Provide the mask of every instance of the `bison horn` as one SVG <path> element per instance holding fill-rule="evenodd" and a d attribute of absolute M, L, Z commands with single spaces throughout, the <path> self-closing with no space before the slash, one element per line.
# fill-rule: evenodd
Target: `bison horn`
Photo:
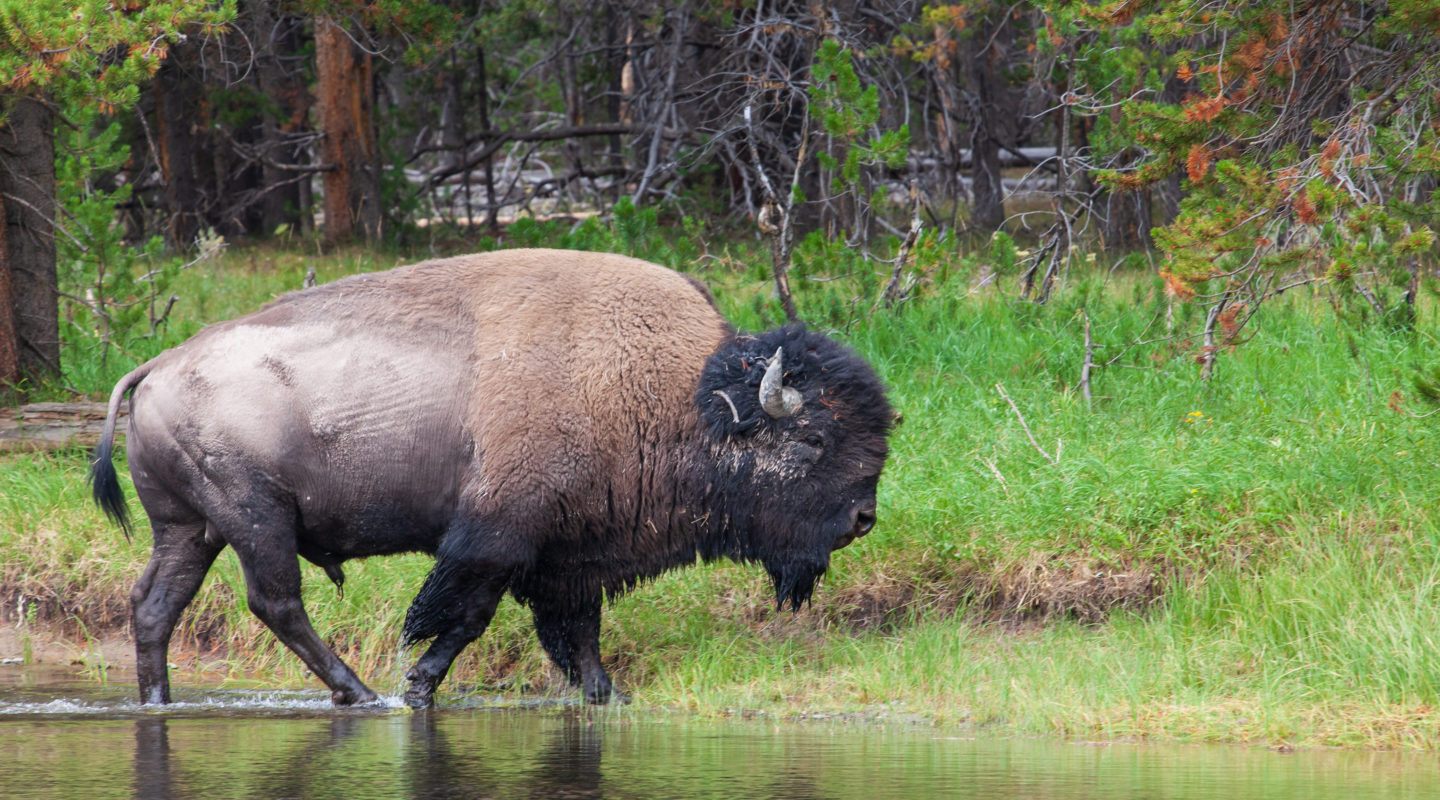
<path fill-rule="evenodd" d="M 778 348 L 767 367 L 759 388 L 759 399 L 762 407 L 770 417 L 778 419 L 791 416 L 797 412 L 802 404 L 802 398 L 799 392 L 791 387 L 783 386 L 783 348 Z"/>

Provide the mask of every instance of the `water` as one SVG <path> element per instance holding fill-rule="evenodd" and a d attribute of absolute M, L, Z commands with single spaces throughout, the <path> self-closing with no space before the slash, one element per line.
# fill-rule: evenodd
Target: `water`
<path fill-rule="evenodd" d="M 1075 744 L 1048 740 L 984 738 L 905 725 L 781 724 L 754 722 L 701 723 L 679 715 L 595 709 L 552 703 L 497 707 L 478 700 L 420 714 L 398 707 L 335 711 L 322 691 L 179 690 L 176 705 L 160 711 L 138 707 L 130 683 L 104 687 L 62 675 L 0 666 L 0 798 L 143 798 L 153 800 L 180 798 L 685 798 L 1019 798 L 1121 800 L 1292 798 L 1296 800 L 1440 797 L 1440 770 L 1433 755 L 1321 751 L 1284 754 L 1242 747 Z"/>

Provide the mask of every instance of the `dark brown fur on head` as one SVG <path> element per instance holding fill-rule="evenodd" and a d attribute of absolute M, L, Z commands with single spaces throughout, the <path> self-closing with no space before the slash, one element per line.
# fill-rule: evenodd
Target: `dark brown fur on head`
<path fill-rule="evenodd" d="M 836 341 L 796 324 L 753 335 L 735 335 L 708 360 L 695 395 L 715 458 L 712 503 L 723 510 L 727 527 L 701 549 L 708 558 L 725 556 L 764 563 L 774 582 L 778 604 L 797 608 L 810 598 L 815 583 L 827 568 L 831 550 L 849 534 L 861 514 L 873 519 L 876 485 L 888 451 L 887 438 L 894 416 L 879 378 L 864 360 Z M 782 353 L 783 384 L 798 391 L 802 403 L 794 414 L 777 418 L 764 411 L 758 390 L 777 349 Z"/>

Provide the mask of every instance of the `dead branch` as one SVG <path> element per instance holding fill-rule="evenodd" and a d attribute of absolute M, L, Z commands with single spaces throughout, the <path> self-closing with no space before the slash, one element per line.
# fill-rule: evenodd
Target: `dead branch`
<path fill-rule="evenodd" d="M 913 178 L 909 184 L 909 191 L 913 212 L 910 226 L 897 252 L 890 280 L 870 310 L 873 314 L 881 304 L 890 307 L 903 298 L 900 286 L 904 268 L 909 258 L 911 250 L 918 240 L 922 227 L 920 194 L 917 181 Z"/>
<path fill-rule="evenodd" d="M 755 140 L 751 107 L 747 105 L 742 109 L 749 135 L 747 139 L 753 167 L 758 176 L 766 196 L 763 207 L 757 217 L 757 226 L 771 241 L 772 261 L 776 290 L 789 322 L 797 321 L 799 317 L 789 285 L 791 223 L 795 193 L 808 139 L 808 111 L 806 117 L 806 134 L 802 135 L 800 154 L 797 159 L 791 190 L 783 202 L 777 196 L 760 160 Z"/>
<path fill-rule="evenodd" d="M 1036 439 L 1017 406 L 1005 391 L 1002 385 L 998 383 L 994 387 L 1010 406 L 1031 443 L 1040 454 L 1053 466 L 1058 466 L 1058 460 L 1043 449 Z M 1060 446 L 1057 440 L 1057 456 Z"/>

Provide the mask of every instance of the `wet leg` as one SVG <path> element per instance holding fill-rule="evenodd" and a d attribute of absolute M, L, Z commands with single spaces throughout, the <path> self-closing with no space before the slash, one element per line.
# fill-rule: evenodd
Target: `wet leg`
<path fill-rule="evenodd" d="M 402 635 L 406 645 L 433 638 L 431 645 L 406 675 L 410 683 L 403 699 L 415 709 L 434 706 L 434 692 L 463 648 L 483 634 L 513 576 L 523 573 L 533 558 L 533 551 L 526 543 L 535 539 L 525 534 L 528 522 L 462 516 L 453 522 L 437 548 L 435 565 L 407 612 Z"/>
<path fill-rule="evenodd" d="M 587 703 L 601 705 L 609 702 L 628 703 L 629 697 L 613 689 L 612 683 L 600 659 L 599 638 L 602 603 L 599 597 L 581 599 L 578 603 L 562 605 L 539 602 L 531 603 L 538 637 L 549 655 L 566 674 L 572 685 L 582 688 Z"/>
<path fill-rule="evenodd" d="M 501 569 L 488 575 L 464 577 L 453 573 L 470 571 L 443 569 L 446 565 L 438 564 L 407 617 L 406 627 L 407 637 L 412 640 L 425 637 L 413 635 L 412 619 L 428 594 L 439 593 L 460 609 L 450 620 L 446 628 L 436 635 L 426 651 L 406 675 L 410 685 L 404 695 L 405 702 L 415 709 L 434 707 L 434 691 L 447 674 L 454 660 L 465 647 L 484 633 L 509 582 L 511 570 Z M 434 589 L 431 582 L 445 583 L 444 588 Z"/>
<path fill-rule="evenodd" d="M 202 522 L 157 524 L 153 527 L 154 545 L 150 561 L 131 593 L 132 617 L 136 647 L 137 678 L 141 703 L 162 704 L 171 702 L 167 666 L 169 642 L 182 611 L 194 597 L 221 548 L 206 544 L 204 536 L 205 526 Z"/>
<path fill-rule="evenodd" d="M 270 527 L 263 536 L 256 535 L 230 540 L 240 559 L 247 585 L 247 600 L 252 612 L 332 690 L 332 701 L 337 707 L 376 701 L 377 695 L 362 683 L 351 669 L 327 646 L 314 629 L 301 600 L 301 577 L 293 527 L 286 527 L 282 530 Z M 264 529 L 257 526 L 250 533 Z"/>

